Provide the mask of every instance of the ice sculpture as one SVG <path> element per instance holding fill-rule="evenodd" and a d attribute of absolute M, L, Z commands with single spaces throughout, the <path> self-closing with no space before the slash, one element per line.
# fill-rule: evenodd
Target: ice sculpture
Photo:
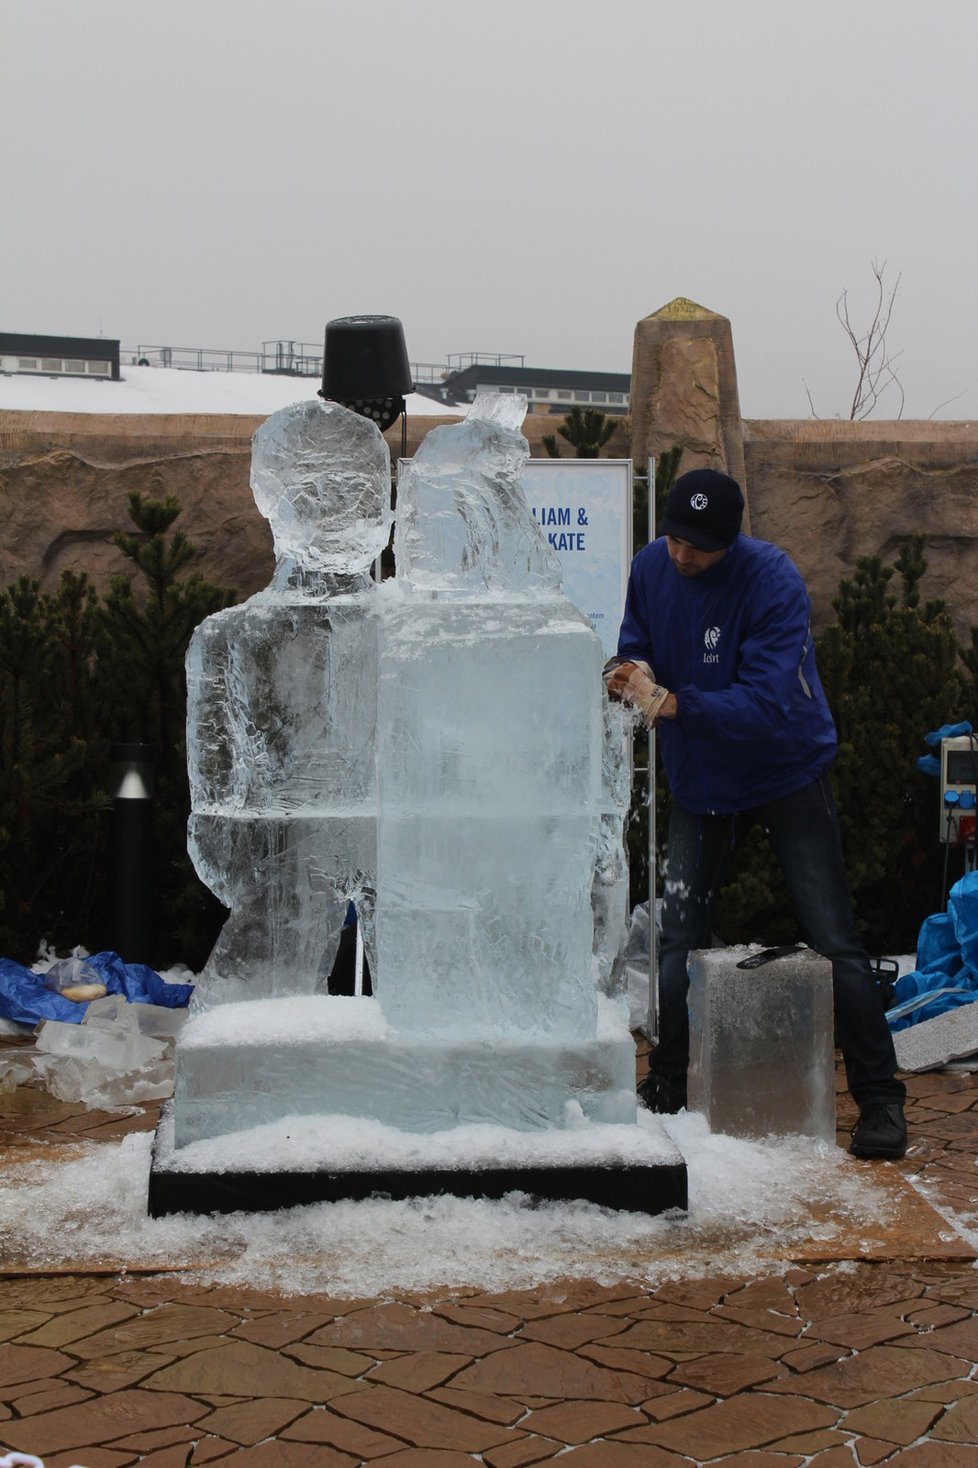
<path fill-rule="evenodd" d="M 620 888 L 621 747 L 604 723 L 600 639 L 560 591 L 560 567 L 526 504 L 519 479 L 529 451 L 519 429 L 526 402 L 500 397 L 476 403 L 465 422 L 430 432 L 398 487 L 397 579 L 372 590 L 360 574 L 382 537 L 385 463 L 375 429 L 333 405 L 307 404 L 275 416 L 256 438 L 255 493 L 272 518 L 281 563 L 270 591 L 202 625 L 190 657 L 194 855 L 212 888 L 237 903 L 203 979 L 204 1000 L 240 1000 L 193 1015 L 180 1041 L 173 1116 L 176 1152 L 206 1138 L 297 1117 L 358 1117 L 400 1130 L 417 1157 L 418 1136 L 482 1122 L 530 1133 L 594 1122 L 635 1124 L 634 1053 L 624 1004 L 600 991 Z M 357 893 L 370 905 L 376 872 L 374 998 L 346 998 L 322 993 L 343 901 Z M 360 487 L 345 546 L 337 530 L 339 486 L 351 475 Z M 346 567 L 363 517 L 374 526 Z M 328 514 L 331 559 L 317 525 Z"/>
<path fill-rule="evenodd" d="M 194 1009 L 239 1000 L 321 992 L 332 965 L 349 899 L 355 900 L 369 947 L 375 863 L 376 590 L 368 569 L 387 541 L 391 522 L 389 453 L 380 432 L 372 422 L 335 403 L 315 399 L 282 409 L 261 425 L 254 438 L 251 484 L 258 507 L 272 525 L 277 567 L 271 585 L 242 604 L 207 618 L 196 631 L 188 655 L 188 752 L 192 805 L 188 844 L 198 874 L 231 911 L 194 995 Z"/>

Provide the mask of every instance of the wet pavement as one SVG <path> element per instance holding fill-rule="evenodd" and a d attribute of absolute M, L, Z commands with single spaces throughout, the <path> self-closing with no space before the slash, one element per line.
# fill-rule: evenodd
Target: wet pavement
<path fill-rule="evenodd" d="M 518 1467 L 557 1458 L 578 1468 L 722 1463 L 743 1468 L 848 1468 L 900 1460 L 901 1468 L 978 1468 L 978 1277 L 963 1241 L 958 1259 L 934 1258 L 906 1235 L 897 1214 L 881 1258 L 790 1267 L 755 1277 L 677 1279 L 649 1288 L 578 1281 L 499 1295 L 464 1291 L 360 1300 L 286 1296 L 235 1287 L 190 1285 L 170 1275 L 0 1273 L 0 1448 L 39 1455 L 48 1468 L 123 1468 L 136 1462 L 166 1468 L 220 1461 L 239 1468 L 335 1468 L 356 1464 Z M 920 1181 L 932 1203 L 974 1226 L 978 1208 L 978 1076 L 944 1070 L 909 1078 L 911 1149 L 903 1163 L 874 1164 Z M 77 1140 L 111 1141 L 154 1125 L 155 1107 L 123 1118 L 56 1102 L 42 1092 L 23 1087 L 0 1097 L 0 1142 L 9 1158 L 50 1157 Z M 855 1112 L 839 1094 L 840 1141 L 846 1141 Z"/>

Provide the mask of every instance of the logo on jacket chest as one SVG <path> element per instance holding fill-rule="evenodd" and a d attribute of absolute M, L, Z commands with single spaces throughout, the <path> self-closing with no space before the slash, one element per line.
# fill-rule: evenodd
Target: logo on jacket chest
<path fill-rule="evenodd" d="M 719 654 L 717 650 L 721 635 L 721 627 L 714 626 L 706 629 L 704 636 L 704 649 L 703 661 L 704 665 L 714 665 L 719 663 Z"/>

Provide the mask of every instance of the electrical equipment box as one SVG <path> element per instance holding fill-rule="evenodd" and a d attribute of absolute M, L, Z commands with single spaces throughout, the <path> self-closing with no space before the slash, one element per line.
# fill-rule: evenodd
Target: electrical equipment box
<path fill-rule="evenodd" d="M 978 793 L 978 735 L 968 734 L 942 739 L 940 762 L 940 841 L 956 845 L 974 845 L 976 837 L 976 797 Z"/>

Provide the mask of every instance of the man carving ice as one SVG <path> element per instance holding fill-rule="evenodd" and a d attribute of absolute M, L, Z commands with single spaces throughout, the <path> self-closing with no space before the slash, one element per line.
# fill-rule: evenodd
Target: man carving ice
<path fill-rule="evenodd" d="M 832 961 L 836 1037 L 844 1056 L 849 1088 L 860 1110 L 849 1150 L 862 1157 L 901 1157 L 906 1150 L 905 1087 L 895 1076 L 896 1060 L 882 1005 L 852 918 L 838 825 L 827 771 L 837 749 L 834 725 L 816 672 L 808 595 L 797 569 L 778 547 L 740 534 L 744 500 L 737 481 L 714 470 L 697 469 L 678 478 L 670 491 L 658 539 L 639 552 L 632 565 L 617 655 L 604 672 L 609 695 L 633 704 L 659 733 L 663 762 L 673 797 L 665 875 L 659 972 L 659 1038 L 638 1096 L 654 1112 L 673 1113 L 685 1106 L 689 1046 L 686 967 L 688 950 L 711 945 L 713 905 L 734 840 L 756 820 L 764 827 L 783 871 L 803 935 L 811 947 Z"/>

